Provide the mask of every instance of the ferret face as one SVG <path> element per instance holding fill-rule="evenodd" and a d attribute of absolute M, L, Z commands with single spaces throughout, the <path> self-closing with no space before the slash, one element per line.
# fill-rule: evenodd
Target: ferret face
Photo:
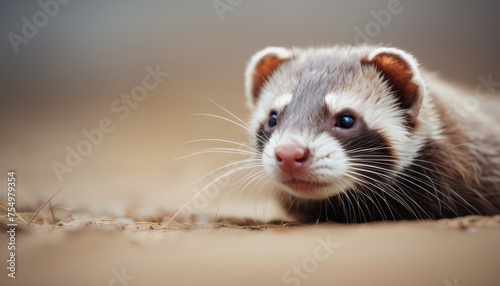
<path fill-rule="evenodd" d="M 256 54 L 251 60 L 246 73 L 247 94 L 252 111 L 250 126 L 255 132 L 251 135 L 256 148 L 261 152 L 261 160 L 266 173 L 286 191 L 296 197 L 312 199 L 324 199 L 351 190 L 368 187 L 374 189 L 380 188 L 380 184 L 391 180 L 405 167 L 409 165 L 417 153 L 423 140 L 414 135 L 418 125 L 417 117 L 425 88 L 419 77 L 416 61 L 409 55 L 397 49 L 364 47 L 353 50 L 338 48 L 311 50 L 289 50 L 281 48 L 268 48 Z"/>

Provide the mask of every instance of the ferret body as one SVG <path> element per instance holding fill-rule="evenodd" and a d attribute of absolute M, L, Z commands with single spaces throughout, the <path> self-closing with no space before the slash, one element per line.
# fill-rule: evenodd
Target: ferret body
<path fill-rule="evenodd" d="M 456 110 L 456 106 L 463 106 L 465 92 L 448 84 L 422 69 L 412 55 L 400 49 L 374 46 L 293 49 L 273 47 L 264 49 L 253 56 L 245 72 L 246 94 L 251 113 L 249 124 L 251 131 L 251 142 L 276 194 L 277 201 L 294 219 L 302 221 L 334 221 L 355 223 L 382 220 L 421 219 L 436 219 L 476 214 L 489 215 L 500 213 L 500 133 L 495 121 L 478 110 L 465 116 Z"/>

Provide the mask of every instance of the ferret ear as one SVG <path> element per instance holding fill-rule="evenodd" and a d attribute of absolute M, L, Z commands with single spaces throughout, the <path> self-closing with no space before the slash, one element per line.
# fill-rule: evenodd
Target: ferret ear
<path fill-rule="evenodd" d="M 421 77 L 418 68 L 418 62 L 413 56 L 404 51 L 394 48 L 376 48 L 364 59 L 362 60 L 362 64 L 374 65 L 380 72 L 391 87 L 397 98 L 401 108 L 406 109 L 407 111 L 410 126 L 414 126 L 416 122 L 416 118 L 419 112 L 426 90 L 424 82 Z"/>
<path fill-rule="evenodd" d="M 278 67 L 278 66 L 292 57 L 292 52 L 288 49 L 280 47 L 268 47 L 256 53 L 249 62 L 245 74 L 245 89 L 248 106 L 253 107 L 258 100 L 263 86 L 267 80 Z"/>

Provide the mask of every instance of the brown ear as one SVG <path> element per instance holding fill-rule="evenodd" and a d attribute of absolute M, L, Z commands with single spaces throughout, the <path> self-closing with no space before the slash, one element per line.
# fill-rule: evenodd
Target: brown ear
<path fill-rule="evenodd" d="M 278 67 L 281 64 L 291 58 L 292 54 L 290 50 L 278 47 L 269 47 L 255 54 L 251 59 L 247 67 L 245 74 L 245 80 L 247 101 L 249 106 L 253 107 L 258 100 L 263 86 L 267 80 Z"/>
<path fill-rule="evenodd" d="M 362 64 L 369 65 L 374 65 L 390 86 L 396 96 L 401 108 L 407 111 L 410 126 L 414 126 L 416 122 L 416 118 L 419 112 L 425 92 L 425 86 L 418 69 L 418 63 L 411 55 L 401 50 L 393 48 L 377 48 L 366 58 L 362 60 Z"/>

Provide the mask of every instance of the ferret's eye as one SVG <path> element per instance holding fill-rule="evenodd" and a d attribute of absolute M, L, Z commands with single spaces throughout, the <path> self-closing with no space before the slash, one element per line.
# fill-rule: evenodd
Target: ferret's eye
<path fill-rule="evenodd" d="M 342 129 L 347 129 L 351 128 L 354 124 L 355 121 L 353 117 L 348 115 L 344 115 L 340 117 L 337 124 L 337 127 L 344 128 Z"/>
<path fill-rule="evenodd" d="M 272 128 L 276 126 L 277 122 L 277 117 L 278 117 L 276 112 L 272 112 L 269 117 L 268 122 L 268 126 Z"/>

